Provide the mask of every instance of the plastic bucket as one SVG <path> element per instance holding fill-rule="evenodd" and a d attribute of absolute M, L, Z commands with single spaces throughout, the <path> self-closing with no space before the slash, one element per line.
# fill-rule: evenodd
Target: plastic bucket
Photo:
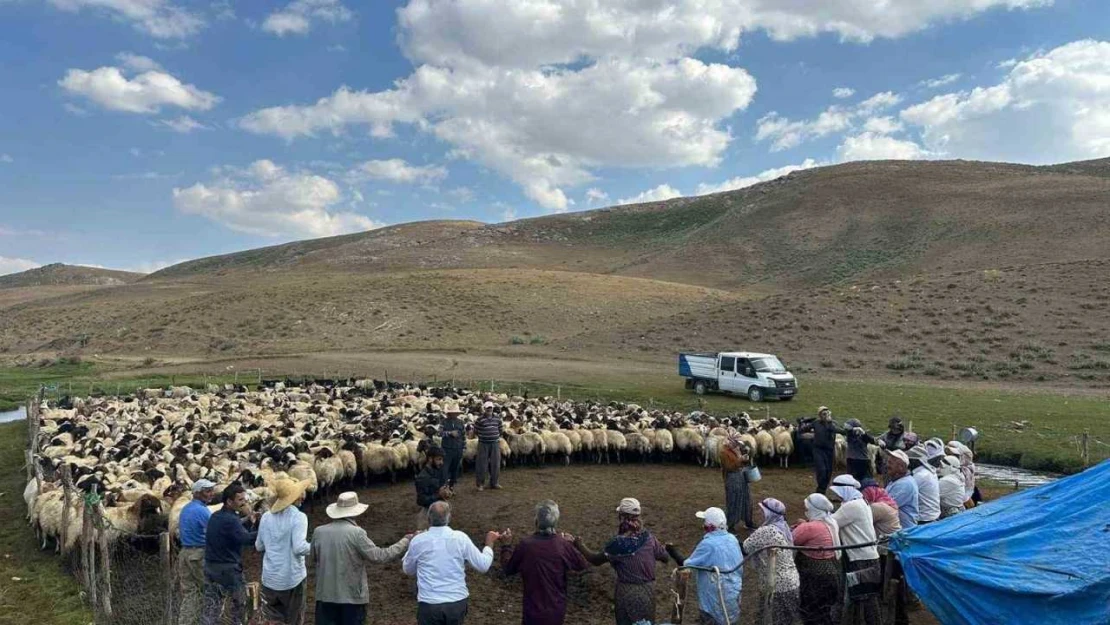
<path fill-rule="evenodd" d="M 976 428 L 972 427 L 965 427 L 959 432 L 957 440 L 966 445 L 971 445 L 979 438 L 979 434 Z"/>
<path fill-rule="evenodd" d="M 761 474 L 759 468 L 754 465 L 746 470 L 744 475 L 746 482 L 751 483 L 757 482 L 761 480 Z"/>

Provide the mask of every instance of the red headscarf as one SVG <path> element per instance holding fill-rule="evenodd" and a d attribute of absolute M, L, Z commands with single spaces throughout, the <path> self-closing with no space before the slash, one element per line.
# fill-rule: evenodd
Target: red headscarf
<path fill-rule="evenodd" d="M 868 504 L 881 503 L 888 505 L 896 511 L 898 510 L 898 505 L 882 487 L 877 485 L 869 485 L 861 489 L 862 496 Z"/>

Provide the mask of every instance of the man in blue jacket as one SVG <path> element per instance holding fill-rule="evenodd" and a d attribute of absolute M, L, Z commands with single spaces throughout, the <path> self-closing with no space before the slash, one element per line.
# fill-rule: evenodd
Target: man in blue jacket
<path fill-rule="evenodd" d="M 231 599 L 230 625 L 243 625 L 246 609 L 246 589 L 242 565 L 242 547 L 255 544 L 257 533 L 248 531 L 245 525 L 254 523 L 256 517 L 252 512 L 244 520 L 239 513 L 247 507 L 246 490 L 236 481 L 224 489 L 221 496 L 223 507 L 210 517 L 207 528 L 204 567 L 205 581 L 202 625 L 214 625 L 218 622 L 225 600 Z"/>
<path fill-rule="evenodd" d="M 742 584 L 742 571 L 740 567 L 744 559 L 737 538 L 728 532 L 726 515 L 721 508 L 713 507 L 696 513 L 696 517 L 703 520 L 705 536 L 687 559 L 671 544 L 666 545 L 667 552 L 680 566 L 697 567 L 697 586 L 700 615 L 699 623 L 718 625 L 740 622 L 740 599 Z M 719 572 L 699 569 L 713 569 L 715 566 Z"/>

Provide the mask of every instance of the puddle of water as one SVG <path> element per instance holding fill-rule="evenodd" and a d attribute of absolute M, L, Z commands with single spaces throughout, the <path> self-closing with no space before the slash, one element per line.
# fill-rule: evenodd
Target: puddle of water
<path fill-rule="evenodd" d="M 1025 488 L 1042 485 L 1058 479 L 1060 476 L 1053 474 L 1027 470 L 1019 468 L 976 463 L 977 478 L 994 481 L 1009 485 L 1017 483 L 1020 488 Z"/>
<path fill-rule="evenodd" d="M 21 406 L 15 410 L 9 411 L 4 411 L 0 412 L 0 423 L 12 422 L 19 420 L 26 419 L 26 407 Z"/>

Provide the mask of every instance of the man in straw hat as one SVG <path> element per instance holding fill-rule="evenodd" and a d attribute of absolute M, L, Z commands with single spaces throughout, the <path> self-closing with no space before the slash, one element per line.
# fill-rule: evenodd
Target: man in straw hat
<path fill-rule="evenodd" d="M 255 545 L 257 550 L 263 554 L 261 582 L 262 612 L 267 621 L 292 625 L 299 625 L 303 622 L 306 603 L 306 584 L 307 572 L 304 559 L 310 551 L 310 545 L 307 541 L 308 523 L 307 516 L 297 508 L 305 498 L 305 483 L 287 479 L 280 479 L 272 486 L 277 497 L 270 510 L 262 516 Z"/>
<path fill-rule="evenodd" d="M 206 507 L 214 498 L 215 483 L 202 478 L 192 484 L 193 498 L 182 510 L 179 519 L 179 533 L 182 545 L 178 558 L 178 575 L 181 585 L 182 597 L 178 621 L 180 625 L 195 625 L 199 617 L 204 584 L 204 554 L 206 538 L 206 528 L 212 512 Z"/>
<path fill-rule="evenodd" d="M 456 402 L 447 402 L 444 408 L 444 418 L 440 426 L 441 445 L 444 451 L 447 483 L 451 488 L 455 488 L 461 470 L 464 451 L 466 441 L 465 426 L 460 418 L 461 411 Z"/>
<path fill-rule="evenodd" d="M 480 573 L 488 572 L 494 558 L 492 548 L 502 537 L 496 530 L 487 533 L 484 547 L 480 552 L 466 533 L 449 528 L 451 507 L 446 501 L 437 501 L 430 506 L 428 512 L 429 529 L 415 538 L 402 563 L 404 574 L 417 577 L 418 597 L 417 625 L 461 625 L 467 616 L 469 593 L 466 583 L 465 568 L 467 564 Z"/>
<path fill-rule="evenodd" d="M 369 505 L 360 503 L 355 492 L 340 493 L 337 502 L 328 506 L 325 513 L 334 521 L 316 528 L 312 538 L 311 552 L 315 565 L 315 624 L 320 625 L 362 625 L 366 619 L 369 600 L 366 567 L 367 563 L 384 563 L 398 559 L 409 545 L 413 535 L 408 534 L 389 548 L 379 548 L 369 538 L 365 530 L 357 525 L 354 519 L 366 511 Z"/>

